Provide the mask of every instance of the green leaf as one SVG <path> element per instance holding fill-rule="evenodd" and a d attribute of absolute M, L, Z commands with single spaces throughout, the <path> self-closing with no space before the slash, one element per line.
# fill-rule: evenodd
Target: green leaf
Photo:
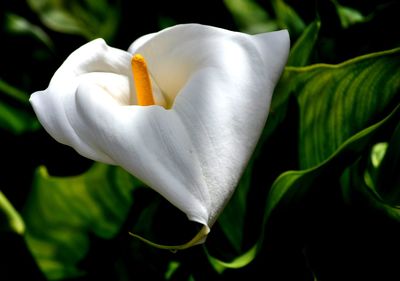
<path fill-rule="evenodd" d="M 25 34 L 30 35 L 38 40 L 48 47 L 49 49 L 53 49 L 53 43 L 49 36 L 38 26 L 33 24 L 24 18 L 15 14 L 7 13 L 5 20 L 5 26 L 7 31 L 11 33 L 18 34 Z"/>
<path fill-rule="evenodd" d="M 14 134 L 21 134 L 29 131 L 33 131 L 41 127 L 35 116 L 26 110 L 23 110 L 23 108 L 29 105 L 28 96 L 22 91 L 10 85 L 3 80 L 0 80 L 0 95 L 4 95 L 17 105 L 22 105 L 19 107 L 13 106 L 0 99 L 0 128 L 10 132 Z"/>
<path fill-rule="evenodd" d="M 272 31 L 278 28 L 276 21 L 271 18 L 266 11 L 253 0 L 224 0 L 225 5 L 231 13 L 238 26 L 241 31 L 246 33 L 253 34 L 264 32 Z"/>
<path fill-rule="evenodd" d="M 275 0 L 271 2 L 273 6 L 277 19 L 279 28 L 284 28 L 288 29 L 292 37 L 296 37 L 300 35 L 303 31 L 305 29 L 305 25 L 303 21 L 298 15 L 294 9 L 293 9 L 287 4 L 282 0 Z"/>
<path fill-rule="evenodd" d="M 382 137 L 393 131 L 399 120 L 400 82 L 398 78 L 400 69 L 399 54 L 400 48 L 359 57 L 338 65 L 317 65 L 300 68 L 288 67 L 281 82 L 289 87 L 284 92 L 293 93 L 297 98 L 299 106 L 299 163 L 304 170 L 288 172 L 280 176 L 272 187 L 268 198 L 264 224 L 265 230 L 265 239 L 270 238 L 269 233 L 277 230 L 268 228 L 269 223 L 279 221 L 282 215 L 286 220 L 280 224 L 289 224 L 288 216 L 305 219 L 297 225 L 292 222 L 288 229 L 294 225 L 302 227 L 315 218 L 309 213 L 299 214 L 302 209 L 316 213 L 321 212 L 318 219 L 324 227 L 330 223 L 330 219 L 325 217 L 325 209 L 331 209 L 327 199 L 343 194 L 345 201 L 344 208 L 339 211 L 346 212 L 351 208 L 352 214 L 360 212 L 366 221 L 380 211 L 387 217 L 399 221 L 399 210 L 383 201 L 374 193 L 362 186 L 363 174 L 354 174 L 347 168 L 369 151 L 371 146 L 378 141 L 382 141 Z M 390 113 L 397 106 L 396 111 L 387 120 L 372 127 L 368 127 Z M 356 188 L 363 190 L 370 198 L 367 203 L 364 196 L 353 196 Z M 311 211 L 308 205 L 310 201 L 318 206 Z M 359 211 L 358 204 L 368 205 Z M 320 231 L 317 224 L 314 229 Z M 306 243 L 303 238 L 300 243 Z"/>
<path fill-rule="evenodd" d="M 346 170 L 346 178 L 342 182 L 342 188 L 346 194 L 348 202 L 357 202 L 361 199 L 368 202 L 369 208 L 396 222 L 400 222 L 400 208 L 399 201 L 400 187 L 399 183 L 400 177 L 398 173 L 399 163 L 399 139 L 400 118 L 397 119 L 397 128 L 393 125 L 393 134 L 390 139 L 391 149 L 389 150 L 388 143 L 376 143 L 371 150 L 370 157 L 365 157 L 361 158 L 352 166 Z M 382 175 L 384 180 L 379 179 Z M 389 134 L 381 134 L 384 136 Z"/>
<path fill-rule="evenodd" d="M 36 264 L 35 261 L 30 253 L 28 248 L 24 239 L 25 230 L 26 230 L 25 224 L 21 216 L 4 194 L 0 190 L 0 272 L 0 280 L 25 280 L 29 275 L 29 280 L 42 281 L 46 280 Z"/>
<path fill-rule="evenodd" d="M 382 158 L 377 169 L 376 189 L 385 202 L 393 206 L 400 206 L 400 176 L 399 172 L 400 166 L 400 119 L 399 123 L 393 135 L 388 143 Z"/>
<path fill-rule="evenodd" d="M 300 111 L 300 132 L 299 155 L 300 164 L 303 169 L 317 165 L 329 157 L 344 141 L 357 132 L 370 125 L 395 107 L 400 100 L 400 58 L 400 48 L 362 56 L 337 65 L 318 64 L 307 67 L 287 67 L 281 81 L 280 91 L 287 93 L 293 92 L 297 95 Z"/>
<path fill-rule="evenodd" d="M 77 34 L 82 35 L 90 40 L 93 36 L 92 33 L 85 24 L 73 15 L 63 10 L 52 9 L 41 13 L 41 18 L 44 24 L 51 29 L 62 33 Z"/>
<path fill-rule="evenodd" d="M 17 135 L 25 132 L 32 131 L 39 129 L 40 125 L 36 118 L 27 112 L 13 107 L 5 103 L 0 100 L 0 128 L 10 132 Z"/>
<path fill-rule="evenodd" d="M 90 246 L 89 234 L 93 233 L 100 238 L 109 239 L 117 234 L 126 218 L 133 201 L 132 190 L 142 185 L 138 180 L 134 179 L 131 175 L 119 168 L 96 163 L 89 171 L 79 176 L 62 178 L 51 177 L 43 166 L 38 169 L 35 176 L 33 188 L 23 214 L 27 226 L 26 237 L 28 245 L 42 270 L 50 280 L 77 277 L 86 273 L 77 267 L 78 263 L 85 257 Z"/>
<path fill-rule="evenodd" d="M 276 0 L 272 2 L 273 10 L 275 17 L 273 17 L 254 0 L 223 0 L 226 6 L 233 16 L 240 30 L 243 32 L 251 34 L 273 31 L 280 29 L 288 29 L 291 36 L 297 37 L 304 30 L 305 26 L 304 22 L 302 20 L 293 9 L 282 0 Z"/>
<path fill-rule="evenodd" d="M 343 28 L 347 28 L 352 25 L 358 23 L 363 22 L 367 19 L 359 11 L 350 7 L 344 6 L 340 4 L 336 1 L 332 1 L 334 4 L 340 20 L 341 24 Z"/>
<path fill-rule="evenodd" d="M 309 64 L 311 56 L 314 50 L 314 47 L 317 41 L 320 28 L 320 20 L 316 20 L 310 24 L 304 31 L 300 37 L 296 42 L 291 49 L 291 52 L 287 64 L 289 66 L 304 66 Z"/>
<path fill-rule="evenodd" d="M 105 0 L 100 0 L 95 2 L 91 0 L 81 1 L 71 1 L 61 0 L 57 1 L 53 0 L 43 0 L 39 1 L 31 0 L 28 3 L 32 9 L 39 15 L 44 25 L 50 29 L 62 33 L 81 35 L 87 39 L 90 40 L 100 37 L 106 40 L 112 39 L 116 32 L 116 29 L 119 22 L 119 18 L 117 15 L 117 7 L 110 4 Z"/>
<path fill-rule="evenodd" d="M 292 205 L 295 202 L 303 202 L 304 198 L 309 195 L 312 189 L 320 188 L 324 185 L 318 184 L 335 175 L 340 176 L 346 168 L 350 165 L 372 145 L 385 131 L 392 131 L 400 119 L 400 106 L 397 106 L 395 110 L 387 117 L 381 121 L 359 132 L 348 139 L 325 161 L 319 165 L 307 170 L 293 171 L 289 171 L 281 175 L 274 183 L 270 191 L 264 216 L 264 227 L 266 226 L 272 214 L 279 208 Z"/>
<path fill-rule="evenodd" d="M 28 105 L 29 103 L 29 99 L 27 94 L 19 89 L 16 88 L 12 86 L 3 80 L 0 80 L 0 92 L 17 101 L 23 103 L 21 104 Z"/>
<path fill-rule="evenodd" d="M 25 231 L 25 225 L 21 217 L 17 211 L 16 211 L 12 205 L 7 199 L 4 194 L 0 191 L 0 233 L 8 232 L 12 232 L 16 233 L 20 235 L 23 235 Z"/>
<path fill-rule="evenodd" d="M 246 266 L 252 262 L 255 258 L 257 254 L 257 249 L 258 251 L 257 245 L 256 245 L 247 251 L 243 254 L 228 262 L 224 261 L 221 260 L 214 257 L 208 253 L 206 253 L 209 260 L 209 261 L 213 267 L 219 274 L 223 273 L 226 269 L 238 269 Z"/>
<path fill-rule="evenodd" d="M 388 145 L 388 143 L 386 142 L 380 142 L 382 143 L 378 143 L 372 148 L 371 155 L 371 161 L 374 168 L 378 168 L 380 165 L 383 159 L 387 149 Z"/>
<path fill-rule="evenodd" d="M 4 129 L 18 135 L 28 131 L 33 131 L 40 128 L 40 126 L 36 119 L 30 114 L 26 112 L 12 107 L 0 101 L 0 128 Z"/>
<path fill-rule="evenodd" d="M 165 273 L 165 280 L 171 280 L 171 278 L 176 270 L 179 268 L 180 264 L 180 263 L 175 261 L 171 261 L 168 265 L 168 268 L 166 272 Z"/>

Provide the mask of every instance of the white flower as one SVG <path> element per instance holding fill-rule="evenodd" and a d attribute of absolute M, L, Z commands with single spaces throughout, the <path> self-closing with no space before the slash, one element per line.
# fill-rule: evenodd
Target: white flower
<path fill-rule="evenodd" d="M 158 192 L 187 215 L 189 219 L 204 225 L 206 234 L 233 193 L 259 138 L 265 124 L 273 91 L 286 62 L 289 49 L 289 39 L 287 31 L 281 31 L 255 35 L 249 35 L 208 26 L 193 24 L 175 26 L 156 33 L 141 37 L 132 44 L 128 52 L 107 46 L 102 39 L 91 41 L 71 54 L 53 76 L 47 89 L 32 94 L 30 100 L 41 123 L 50 135 L 61 143 L 71 146 L 83 156 L 98 161 L 121 166 Z M 147 60 L 155 106 L 138 106 L 131 66 L 132 54 L 140 54 Z"/>

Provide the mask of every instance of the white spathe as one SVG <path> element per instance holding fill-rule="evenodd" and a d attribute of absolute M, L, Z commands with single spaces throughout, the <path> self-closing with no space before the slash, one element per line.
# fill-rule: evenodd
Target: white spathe
<path fill-rule="evenodd" d="M 48 133 L 58 141 L 72 147 L 83 156 L 98 161 L 121 166 L 158 192 L 187 215 L 189 219 L 211 227 L 233 193 L 259 138 L 265 124 L 273 91 L 287 60 L 290 45 L 287 30 L 255 35 L 250 35 L 197 24 L 187 24 L 172 27 L 140 38 L 131 45 L 128 52 L 107 46 L 102 39 L 91 41 L 71 54 L 53 76 L 47 89 L 33 93 L 30 100 L 41 123 Z M 141 53 L 146 59 L 151 76 L 156 106 L 138 106 L 131 71 L 131 58 L 133 53 Z"/>

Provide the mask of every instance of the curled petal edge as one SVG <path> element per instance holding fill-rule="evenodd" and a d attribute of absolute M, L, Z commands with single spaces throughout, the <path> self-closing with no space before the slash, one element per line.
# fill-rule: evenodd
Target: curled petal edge
<path fill-rule="evenodd" d="M 160 249 L 169 250 L 174 253 L 180 250 L 188 249 L 188 248 L 204 243 L 209 232 L 210 232 L 210 228 L 206 225 L 203 225 L 203 226 L 197 234 L 189 241 L 183 244 L 179 245 L 166 245 L 158 244 L 147 239 L 141 236 L 131 232 L 129 232 L 130 235 L 149 245 Z"/>

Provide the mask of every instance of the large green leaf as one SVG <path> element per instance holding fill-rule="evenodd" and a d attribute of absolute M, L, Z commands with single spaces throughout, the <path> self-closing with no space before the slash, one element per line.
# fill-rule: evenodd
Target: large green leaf
<path fill-rule="evenodd" d="M 95 163 L 89 171 L 79 176 L 63 178 L 51 177 L 44 167 L 38 168 L 34 181 L 33 189 L 23 213 L 27 228 L 26 235 L 27 242 L 40 267 L 50 280 L 75 277 L 86 273 L 78 268 L 78 264 L 87 253 L 90 246 L 90 233 L 104 239 L 109 239 L 117 234 L 126 218 L 133 201 L 132 190 L 142 184 L 120 168 Z"/>
<path fill-rule="evenodd" d="M 285 219 L 283 225 L 301 223 L 288 220 L 288 216 L 298 217 L 311 198 L 319 204 L 313 212 L 323 212 L 323 203 L 328 195 L 340 193 L 339 180 L 346 175 L 347 168 L 351 165 L 361 156 L 368 152 L 370 147 L 384 136 L 393 131 L 400 119 L 399 92 L 399 82 L 397 78 L 399 71 L 398 55 L 400 50 L 398 49 L 357 58 L 336 66 L 328 65 L 318 65 L 300 68 L 288 67 L 282 79 L 281 91 L 293 94 L 298 98 L 300 120 L 299 125 L 300 140 L 299 147 L 299 162 L 305 170 L 286 172 L 277 179 L 272 186 L 268 197 L 263 225 L 266 232 L 262 239 L 270 237 L 270 233 L 277 230 L 269 228 L 271 221 L 279 221 L 281 214 Z M 380 203 L 379 207 L 392 215 L 398 211 Z M 348 185 L 347 190 L 355 189 L 353 185 Z M 387 115 L 396 108 L 385 120 L 381 119 Z M 376 125 L 370 125 L 380 120 Z M 318 219 L 323 220 L 323 214 Z M 331 190 L 336 187 L 336 191 Z"/>
<path fill-rule="evenodd" d="M 290 171 L 283 174 L 276 180 L 271 189 L 268 197 L 263 226 L 264 230 L 258 245 L 260 252 L 267 250 L 264 245 L 276 244 L 278 249 L 291 241 L 276 239 L 276 233 L 289 232 L 293 234 L 285 235 L 286 239 L 296 239 L 305 247 L 298 250 L 307 253 L 307 249 L 311 247 L 309 255 L 304 256 L 319 280 L 340 280 L 343 275 L 351 277 L 359 276 L 381 273 L 383 277 L 386 272 L 381 272 L 385 265 L 377 262 L 369 262 L 370 266 L 361 270 L 352 258 L 340 258 L 340 262 L 334 265 L 331 263 L 339 258 L 336 255 L 348 255 L 353 258 L 359 255 L 358 244 L 362 244 L 364 256 L 358 258 L 361 263 L 371 260 L 375 256 L 374 252 L 381 254 L 387 253 L 384 249 L 376 248 L 381 242 L 372 240 L 382 224 L 382 231 L 390 231 L 389 223 L 380 222 L 394 217 L 398 222 L 399 210 L 374 199 L 375 209 L 370 208 L 365 197 L 357 196 L 353 197 L 354 201 L 348 205 L 340 197 L 341 192 L 339 182 L 340 177 L 345 175 L 348 168 L 363 155 L 369 151 L 370 146 L 383 136 L 394 130 L 400 119 L 400 105 L 386 118 L 351 137 L 328 159 L 319 165 L 308 170 Z M 349 189 L 360 188 L 353 181 L 363 179 L 359 176 L 355 176 Z M 393 242 L 385 241 L 385 246 L 397 242 L 390 240 Z M 363 227 L 370 233 L 363 233 Z M 364 193 L 369 190 L 362 187 Z M 383 233 L 378 237 L 386 237 Z M 343 238 L 342 233 L 348 233 Z M 281 229 L 276 229 L 277 224 Z M 387 262 L 387 257 L 382 257 Z M 340 246 L 336 250 L 335 245 Z M 351 218 L 355 218 L 354 223 Z M 356 242 L 356 246 L 351 244 Z"/>
<path fill-rule="evenodd" d="M 294 201 L 301 202 L 304 197 L 308 195 L 310 189 L 319 187 L 318 182 L 326 180 L 335 175 L 337 180 L 344 170 L 349 166 L 368 149 L 374 143 L 378 140 L 381 135 L 388 131 L 392 131 L 396 127 L 400 120 L 400 106 L 397 106 L 395 110 L 387 117 L 381 121 L 357 133 L 344 142 L 329 158 L 319 165 L 307 170 L 293 171 L 289 171 L 281 175 L 274 183 L 270 191 L 268 198 L 267 206 L 264 218 L 265 225 L 272 214 L 278 207 L 282 207 L 282 203 L 289 205 Z"/>
<path fill-rule="evenodd" d="M 357 132 L 370 125 L 396 106 L 400 100 L 400 58 L 400 48 L 372 54 L 356 58 L 337 65 L 330 65 L 320 64 L 307 67 L 287 67 L 281 82 L 284 86 L 279 89 L 288 92 L 293 92 L 297 95 L 300 111 L 300 132 L 299 155 L 300 164 L 303 169 L 317 165 L 329 157 L 344 141 Z"/>

